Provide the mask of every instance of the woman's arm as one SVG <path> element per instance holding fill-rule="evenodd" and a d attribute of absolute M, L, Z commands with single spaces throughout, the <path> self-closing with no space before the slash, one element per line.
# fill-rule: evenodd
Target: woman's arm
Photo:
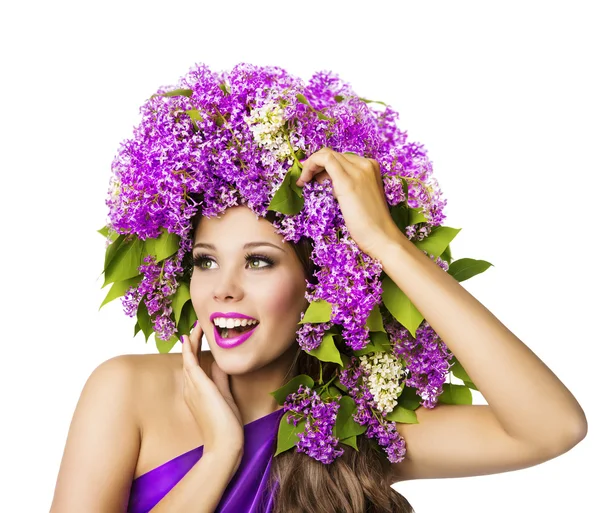
<path fill-rule="evenodd" d="M 518 441 L 553 453 L 567 451 L 585 437 L 587 425 L 585 414 L 574 396 L 553 373 L 532 351 L 450 275 L 439 267 L 402 234 L 398 232 L 397 238 L 381 249 L 380 260 L 386 273 L 407 296 L 460 362 L 486 400 L 497 421 L 505 432 Z"/>
<path fill-rule="evenodd" d="M 169 492 L 152 510 L 152 513 L 214 513 L 225 489 L 239 466 L 241 459 L 241 453 L 225 448 L 204 453 L 200 459 L 192 468 Z"/>

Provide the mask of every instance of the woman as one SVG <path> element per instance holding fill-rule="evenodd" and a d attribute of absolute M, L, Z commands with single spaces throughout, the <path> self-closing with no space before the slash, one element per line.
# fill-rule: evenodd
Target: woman
<path fill-rule="evenodd" d="M 112 229 L 122 235 L 108 247 L 104 273 L 113 287 L 106 300 L 122 295 L 127 313 L 137 313 L 139 330 L 157 333 L 157 343 L 163 351 L 197 319 L 191 335 L 182 335 L 182 355 L 119 356 L 100 365 L 87 381 L 71 425 L 51 511 L 144 511 L 410 512 L 410 504 L 388 485 L 400 480 L 490 474 L 533 466 L 562 454 L 582 440 L 587 430 L 585 415 L 574 397 L 538 358 L 450 275 L 448 246 L 424 251 L 415 244 L 417 229 L 425 241 L 439 241 L 441 235 L 422 228 L 441 224 L 441 206 L 420 173 L 393 174 L 394 169 L 410 170 L 419 153 L 392 124 L 395 113 L 372 114 L 345 83 L 323 74 L 304 87 L 282 70 L 241 65 L 223 77 L 199 66 L 177 88 L 149 101 L 135 139 L 122 148 L 110 200 Z M 489 405 L 439 404 L 458 390 L 441 384 L 452 358 L 455 374 L 483 394 Z M 381 273 L 385 272 L 381 310 L 375 299 Z M 159 235 L 150 228 L 155 220 L 168 230 Z M 424 408 L 409 405 L 411 389 Z M 204 333 L 211 351 L 198 351 Z M 260 189 L 264 175 L 277 187 Z M 430 348 L 430 367 L 424 365 L 424 347 Z M 387 374 L 385 386 L 370 380 Z M 172 246 L 169 237 L 175 232 L 182 237 Z M 124 270 L 133 252 L 133 269 Z"/>

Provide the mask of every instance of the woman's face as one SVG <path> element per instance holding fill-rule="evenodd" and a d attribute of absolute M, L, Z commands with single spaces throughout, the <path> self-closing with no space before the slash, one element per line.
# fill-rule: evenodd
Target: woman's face
<path fill-rule="evenodd" d="M 260 368 L 274 361 L 289 349 L 295 342 L 301 312 L 307 308 L 309 303 L 304 296 L 306 289 L 303 266 L 289 243 L 285 242 L 267 219 L 259 218 L 246 206 L 235 206 L 227 209 L 221 217 L 202 218 L 197 227 L 194 239 L 193 255 L 195 263 L 190 285 L 192 304 L 217 364 L 228 374 L 243 374 Z M 258 320 L 260 324 L 243 344 L 228 349 L 217 346 L 211 314 L 217 312 L 237 312 Z"/>

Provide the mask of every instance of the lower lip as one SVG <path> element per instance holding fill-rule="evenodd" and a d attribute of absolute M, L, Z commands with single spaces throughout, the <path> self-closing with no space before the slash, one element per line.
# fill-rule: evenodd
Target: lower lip
<path fill-rule="evenodd" d="M 236 337 L 232 337 L 224 338 L 220 336 L 219 329 L 214 325 L 214 332 L 215 340 L 218 346 L 224 348 L 232 348 L 242 344 L 250 337 L 259 325 L 258 323 L 254 328 L 249 331 L 239 335 Z"/>

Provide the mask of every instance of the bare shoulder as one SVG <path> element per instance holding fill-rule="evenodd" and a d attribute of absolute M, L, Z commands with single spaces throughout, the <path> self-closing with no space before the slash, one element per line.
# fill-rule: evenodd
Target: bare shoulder
<path fill-rule="evenodd" d="M 132 355 L 123 355 L 117 358 L 129 359 L 134 368 L 139 380 L 143 380 L 139 385 L 145 384 L 150 385 L 154 383 L 163 386 L 174 379 L 177 380 L 183 365 L 181 353 L 177 353 Z M 199 362 L 201 367 L 207 374 L 210 378 L 210 370 L 212 362 L 214 359 L 210 351 L 201 351 Z"/>
<path fill-rule="evenodd" d="M 89 511 L 119 511 L 126 502 L 141 442 L 137 413 L 137 406 L 134 395 L 135 385 L 135 367 L 133 358 L 120 356 L 109 359 L 97 366 L 88 377 L 76 406 L 69 429 L 55 489 L 51 512 Z"/>

